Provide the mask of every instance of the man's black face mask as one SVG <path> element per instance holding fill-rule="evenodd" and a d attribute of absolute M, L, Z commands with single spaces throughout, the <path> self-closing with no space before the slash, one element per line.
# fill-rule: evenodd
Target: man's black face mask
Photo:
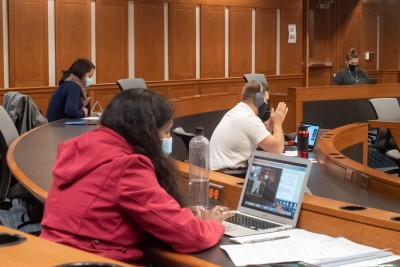
<path fill-rule="evenodd" d="M 259 115 L 258 115 L 260 119 L 264 122 L 268 120 L 270 117 L 270 108 L 269 104 L 268 104 L 264 102 L 258 109 Z"/>

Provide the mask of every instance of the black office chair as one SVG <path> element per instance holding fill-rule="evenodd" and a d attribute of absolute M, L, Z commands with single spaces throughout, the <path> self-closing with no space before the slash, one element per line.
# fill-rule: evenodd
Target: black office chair
<path fill-rule="evenodd" d="M 178 127 L 174 129 L 173 128 L 173 132 L 175 136 L 180 137 L 184 144 L 186 148 L 186 158 L 188 158 L 189 148 L 189 144 L 191 139 L 195 136 L 193 133 L 189 133 L 184 130 L 183 128 L 179 127 Z"/>
<path fill-rule="evenodd" d="M 6 155 L 9 147 L 13 141 L 19 137 L 17 129 L 7 111 L 0 105 L 0 143 L 1 165 L 0 190 L 0 209 L 9 210 L 12 206 L 12 200 L 17 198 L 26 209 L 30 220 L 25 220 L 24 215 L 21 218 L 22 224 L 17 227 L 19 229 L 30 223 L 39 223 L 43 216 L 43 204 L 36 199 L 26 188 L 13 177 L 6 161 Z"/>
<path fill-rule="evenodd" d="M 8 197 L 8 192 L 12 183 L 16 183 L 13 179 L 12 175 L 6 161 L 6 156 L 8 149 L 11 144 L 19 135 L 17 130 L 13 122 L 4 108 L 0 105 L 0 148 L 1 162 L 0 193 L 0 209 L 8 210 L 12 207 L 12 203 Z"/>
<path fill-rule="evenodd" d="M 389 130 L 379 128 L 381 129 L 377 129 L 377 132 L 373 147 L 381 150 L 397 164 L 398 168 L 399 169 L 389 170 L 385 173 L 393 174 L 397 173 L 400 177 L 400 153 L 397 147 L 397 144 L 392 140 L 391 135 Z M 389 119 L 396 118 L 400 116 L 400 106 L 398 100 L 395 98 L 375 98 L 369 100 L 370 103 L 378 119 Z"/>
<path fill-rule="evenodd" d="M 173 133 L 178 137 L 180 137 L 185 145 L 187 153 L 187 157 L 185 158 L 188 158 L 189 148 L 189 144 L 191 139 L 195 136 L 193 133 L 189 133 L 184 130 L 184 129 L 180 127 L 176 127 L 178 128 L 173 129 Z M 219 171 L 225 174 L 241 178 L 245 178 L 245 177 L 247 170 L 248 169 L 227 169 Z"/>
<path fill-rule="evenodd" d="M 261 82 L 264 86 L 268 87 L 268 83 L 266 78 L 264 74 L 261 74 L 258 73 L 254 74 L 244 74 L 243 77 L 246 83 L 251 82 L 249 81 L 255 80 Z"/>
<path fill-rule="evenodd" d="M 147 89 L 147 85 L 145 83 L 144 79 L 140 78 L 132 78 L 130 79 L 121 79 L 116 82 L 119 87 L 121 91 L 131 89 Z"/>
<path fill-rule="evenodd" d="M 374 98 L 368 100 L 375 113 L 377 119 L 389 119 L 396 118 L 400 116 L 400 106 L 398 100 L 395 98 Z M 381 129 L 377 129 L 376 136 L 369 135 L 374 138 L 373 143 L 373 147 L 384 151 L 385 153 L 387 149 L 397 148 L 395 143 L 391 138 L 390 130 L 379 128 Z"/>

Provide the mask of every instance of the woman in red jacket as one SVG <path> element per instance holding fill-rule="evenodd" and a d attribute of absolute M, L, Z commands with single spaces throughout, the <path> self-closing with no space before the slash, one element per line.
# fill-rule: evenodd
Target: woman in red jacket
<path fill-rule="evenodd" d="M 144 264 L 144 258 L 140 245 L 148 233 L 169 244 L 177 251 L 183 253 L 191 253 L 214 246 L 225 231 L 221 221 L 234 214 L 224 207 L 218 206 L 210 211 L 196 212 L 186 208 L 183 200 L 178 191 L 176 182 L 177 172 L 168 156 L 163 153 L 164 148 L 169 151 L 170 131 L 172 126 L 173 111 L 172 106 L 166 98 L 148 90 L 125 90 L 115 96 L 104 111 L 100 120 L 100 128 L 59 144 L 57 158 L 53 171 L 53 182 L 46 201 L 41 237 L 117 260 L 139 264 Z"/>

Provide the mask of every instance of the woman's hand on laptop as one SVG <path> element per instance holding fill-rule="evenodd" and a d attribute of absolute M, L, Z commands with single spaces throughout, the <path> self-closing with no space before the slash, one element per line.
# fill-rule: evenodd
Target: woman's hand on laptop
<path fill-rule="evenodd" d="M 216 206 L 212 209 L 203 211 L 202 216 L 201 218 L 205 220 L 213 220 L 221 222 L 225 220 L 226 218 L 231 217 L 235 215 L 235 211 L 230 211 L 227 207 L 221 206 Z"/>

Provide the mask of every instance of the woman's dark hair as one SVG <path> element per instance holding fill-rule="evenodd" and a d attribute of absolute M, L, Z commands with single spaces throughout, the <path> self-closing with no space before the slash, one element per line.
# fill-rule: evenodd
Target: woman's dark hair
<path fill-rule="evenodd" d="M 354 58 L 359 58 L 359 55 L 355 48 L 353 48 L 349 49 L 346 53 L 346 61 L 349 61 Z"/>
<path fill-rule="evenodd" d="M 63 75 L 60 81 L 59 80 L 59 85 L 61 85 L 70 74 L 74 74 L 75 75 L 80 79 L 82 80 L 85 75 L 93 69 L 95 69 L 95 67 L 93 63 L 87 59 L 83 58 L 80 58 L 75 61 L 70 67 L 67 71 L 63 71 Z"/>
<path fill-rule="evenodd" d="M 114 97 L 103 112 L 100 120 L 100 124 L 111 129 L 123 137 L 133 148 L 134 152 L 148 157 L 154 165 L 158 183 L 182 206 L 186 206 L 181 196 L 180 196 L 177 184 L 175 180 L 178 174 L 169 158 L 162 153 L 162 142 L 158 134 L 158 130 L 173 118 L 173 109 L 171 103 L 163 96 L 151 91 L 144 89 L 132 89 L 122 91 Z"/>

